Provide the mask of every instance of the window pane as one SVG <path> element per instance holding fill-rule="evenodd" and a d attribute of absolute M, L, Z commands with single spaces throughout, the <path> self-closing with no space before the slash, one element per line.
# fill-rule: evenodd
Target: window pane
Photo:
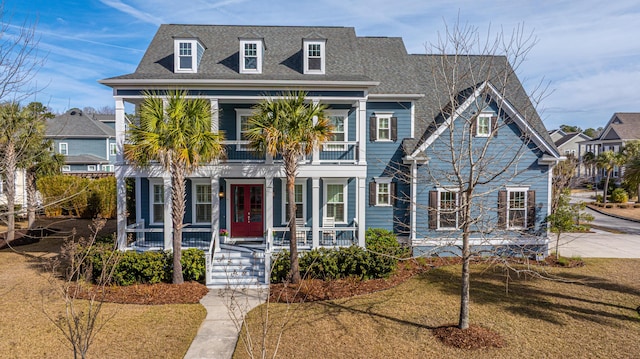
<path fill-rule="evenodd" d="M 440 218 L 440 228 L 457 228 L 457 192 L 445 192 L 440 192 L 440 206 L 439 210 Z"/>
<path fill-rule="evenodd" d="M 377 184 L 378 188 L 378 199 L 377 204 L 382 205 L 389 204 L 389 184 L 387 183 L 379 183 Z"/>
<path fill-rule="evenodd" d="M 327 185 L 327 202 L 330 203 L 342 203 L 343 201 L 343 185 L 339 184 L 331 184 Z"/>
<path fill-rule="evenodd" d="M 164 212 L 164 206 L 161 204 L 154 204 L 153 208 L 154 210 L 153 222 L 163 222 Z"/>
<path fill-rule="evenodd" d="M 478 118 L 477 127 L 477 134 L 480 135 L 489 135 L 490 133 L 490 117 L 480 117 Z"/>
<path fill-rule="evenodd" d="M 386 140 L 384 139 L 390 139 L 390 135 L 389 126 L 390 128 L 389 118 L 379 118 L 378 121 L 378 139 Z"/>
<path fill-rule="evenodd" d="M 191 56 L 180 56 L 180 68 L 186 69 L 188 68 L 192 68 L 192 60 Z"/>
<path fill-rule="evenodd" d="M 522 191 L 514 191 L 509 193 L 509 227 L 525 227 L 525 215 L 526 203 L 525 198 L 526 192 Z"/>

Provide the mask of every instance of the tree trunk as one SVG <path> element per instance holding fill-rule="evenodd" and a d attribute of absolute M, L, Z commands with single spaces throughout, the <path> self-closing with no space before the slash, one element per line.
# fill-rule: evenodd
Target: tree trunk
<path fill-rule="evenodd" d="M 289 216 L 290 246 L 290 260 L 291 264 L 290 275 L 290 279 L 291 283 L 296 284 L 300 282 L 301 278 L 299 266 L 297 243 L 297 237 L 296 233 L 297 229 L 296 222 L 295 185 L 295 177 L 292 178 L 288 176 L 287 179 L 287 196 L 289 204 L 288 216 Z"/>
<path fill-rule="evenodd" d="M 28 169 L 26 172 L 27 210 L 28 227 L 30 230 L 33 226 L 35 221 L 36 201 L 36 177 L 34 172 Z"/>
<path fill-rule="evenodd" d="M 185 213 L 186 191 L 186 180 L 185 175 L 186 169 L 181 161 L 174 160 L 171 165 L 172 185 L 172 210 L 173 232 L 172 244 L 173 246 L 173 267 L 172 284 L 180 284 L 184 283 L 184 279 L 182 271 L 181 258 L 182 235 L 183 221 Z"/>
<path fill-rule="evenodd" d="M 470 246 L 469 242 L 471 229 L 470 227 L 471 211 L 470 201 L 472 191 L 468 190 L 463 198 L 462 211 L 462 232 L 463 237 L 462 256 L 461 289 L 460 304 L 460 313 L 458 327 L 460 329 L 469 329 L 469 318 L 470 310 L 469 306 L 470 302 L 470 261 L 471 257 L 470 252 Z"/>
<path fill-rule="evenodd" d="M 607 171 L 607 176 L 605 181 L 605 185 L 603 189 L 603 203 L 606 204 L 607 202 L 608 186 L 610 178 L 611 172 L 612 171 Z"/>
<path fill-rule="evenodd" d="M 557 234 L 556 245 L 556 259 L 557 261 L 560 257 L 559 250 L 559 244 L 561 233 L 559 230 Z"/>
<path fill-rule="evenodd" d="M 10 242 L 14 240 L 15 236 L 15 176 L 17 164 L 14 144 L 10 141 L 6 144 L 5 151 L 5 173 L 6 187 L 4 191 L 7 203 L 7 210 L 6 219 L 7 229 L 6 242 Z"/>

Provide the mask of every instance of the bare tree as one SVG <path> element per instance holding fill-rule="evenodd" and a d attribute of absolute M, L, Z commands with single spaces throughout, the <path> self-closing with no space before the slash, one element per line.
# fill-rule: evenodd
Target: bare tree
<path fill-rule="evenodd" d="M 61 250 L 60 258 L 56 257 L 50 264 L 50 281 L 57 294 L 62 298 L 65 306 L 63 314 L 57 315 L 50 314 L 43 309 L 44 314 L 62 333 L 71 346 L 75 358 L 86 358 L 89 349 L 95 338 L 103 327 L 116 313 L 104 317 L 101 312 L 106 293 L 106 286 L 110 285 L 121 253 L 113 248 L 103 251 L 101 256 L 92 257 L 92 253 L 96 247 L 96 239 L 97 235 L 106 223 L 106 219 L 95 219 L 92 226 L 92 236 L 87 239 L 81 238 L 78 242 L 72 238 L 66 241 Z M 90 280 L 96 285 L 91 286 Z"/>
<path fill-rule="evenodd" d="M 21 108 L 19 102 L 35 94 L 37 89 L 30 84 L 37 72 L 43 64 L 45 59 L 38 54 L 38 39 L 35 35 L 36 24 L 25 20 L 20 26 L 11 25 L 11 17 L 5 21 L 4 3 L 0 3 L 0 104 L 2 108 L 0 112 L 0 151 L 1 155 L 0 174 L 6 181 L 5 193 L 7 200 L 6 222 L 8 227 L 7 241 L 13 240 L 15 235 L 15 177 L 19 161 L 25 150 L 25 144 L 29 139 L 29 135 L 35 131 L 33 124 L 29 122 Z"/>
<path fill-rule="evenodd" d="M 469 328 L 470 268 L 473 258 L 478 258 L 481 253 L 473 248 L 495 248 L 491 240 L 498 238 L 505 239 L 510 236 L 534 238 L 544 230 L 536 219 L 543 215 L 536 206 L 534 191 L 507 192 L 506 186 L 522 186 L 538 181 L 546 184 L 548 166 L 532 171 L 529 166 L 536 166 L 540 150 L 533 138 L 540 135 L 541 129 L 530 124 L 536 122 L 543 127 L 534 106 L 537 101 L 528 96 L 514 73 L 537 40 L 520 26 L 509 35 L 502 31 L 483 40 L 477 28 L 456 24 L 453 28 L 447 27 L 445 32 L 430 49 L 431 54 L 418 61 L 419 71 L 430 74 L 422 85 L 427 93 L 421 106 L 434 112 L 424 114 L 426 132 L 418 141 L 412 157 L 423 156 L 423 164 L 418 167 L 415 187 L 418 192 L 411 200 L 417 208 L 416 237 L 431 238 L 438 235 L 436 247 L 440 250 L 450 250 L 462 257 L 460 308 L 458 327 L 463 330 Z M 519 206 L 520 211 L 506 212 L 506 202 Z M 510 104 L 517 104 L 515 111 Z"/>

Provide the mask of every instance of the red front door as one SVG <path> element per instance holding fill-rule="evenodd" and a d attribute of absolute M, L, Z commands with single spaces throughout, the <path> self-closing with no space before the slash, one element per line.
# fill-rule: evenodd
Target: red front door
<path fill-rule="evenodd" d="M 263 185 L 259 184 L 231 184 L 231 237 L 263 237 Z"/>

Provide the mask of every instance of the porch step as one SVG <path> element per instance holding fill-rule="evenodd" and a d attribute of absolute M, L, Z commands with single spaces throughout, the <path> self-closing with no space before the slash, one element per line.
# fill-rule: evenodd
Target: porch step
<path fill-rule="evenodd" d="M 232 249 L 228 248 L 222 248 L 214 254 L 211 265 L 207 286 L 210 288 L 217 288 L 258 287 L 265 286 L 265 270 L 264 253 L 245 249 Z"/>

